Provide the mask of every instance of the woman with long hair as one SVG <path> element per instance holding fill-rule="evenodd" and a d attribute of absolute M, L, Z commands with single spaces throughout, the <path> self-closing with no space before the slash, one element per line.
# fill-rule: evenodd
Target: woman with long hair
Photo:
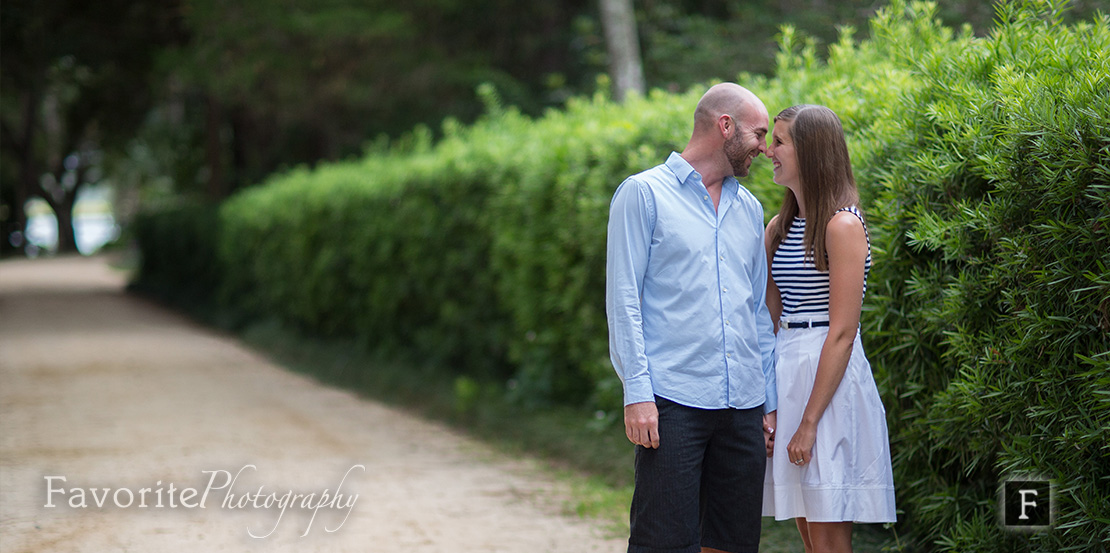
<path fill-rule="evenodd" d="M 871 260 L 869 239 L 842 127 L 837 115 L 824 106 L 800 105 L 785 109 L 775 117 L 771 144 L 767 154 L 774 164 L 774 182 L 787 188 L 782 207 L 766 228 L 766 249 L 771 270 L 766 301 L 776 326 L 776 367 L 778 390 L 777 438 L 767 469 L 763 514 L 780 520 L 795 519 L 807 553 L 851 551 L 852 524 L 895 522 L 895 501 L 885 411 L 860 341 L 859 322 Z"/>

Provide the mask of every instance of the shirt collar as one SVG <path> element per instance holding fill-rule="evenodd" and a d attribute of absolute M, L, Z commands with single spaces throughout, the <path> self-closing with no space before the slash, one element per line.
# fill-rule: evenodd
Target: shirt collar
<path fill-rule="evenodd" d="M 677 152 L 672 152 L 664 164 L 675 174 L 680 183 L 684 184 L 690 179 L 692 175 L 698 175 L 697 183 L 701 186 L 701 175 Z M 733 194 L 738 193 L 739 183 L 737 179 L 733 176 L 725 176 L 723 183 L 723 190 Z"/>
<path fill-rule="evenodd" d="M 675 174 L 680 183 L 686 183 L 692 174 L 696 174 L 695 169 L 677 152 L 672 152 L 664 164 Z M 699 179 L 700 182 L 700 174 Z"/>

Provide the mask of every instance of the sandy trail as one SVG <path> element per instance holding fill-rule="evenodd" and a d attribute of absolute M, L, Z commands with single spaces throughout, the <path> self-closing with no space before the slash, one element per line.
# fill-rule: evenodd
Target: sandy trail
<path fill-rule="evenodd" d="M 560 514 L 565 490 L 526 460 L 509 459 L 447 429 L 285 371 L 231 339 L 122 291 L 125 280 L 100 258 L 66 257 L 0 262 L 0 551 L 7 553 L 62 551 L 113 552 L 247 551 L 332 552 L 623 552 L 624 537 L 607 535 L 599 523 Z M 312 495 L 316 504 L 325 491 L 336 500 L 315 510 L 301 497 L 283 512 L 277 505 L 283 496 Z"/>

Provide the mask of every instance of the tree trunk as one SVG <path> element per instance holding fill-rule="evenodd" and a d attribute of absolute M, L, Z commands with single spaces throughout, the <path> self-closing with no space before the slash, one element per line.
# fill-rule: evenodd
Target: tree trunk
<path fill-rule="evenodd" d="M 27 243 L 26 233 L 27 221 L 25 206 L 28 198 L 25 178 L 21 175 L 13 188 L 11 211 L 9 215 L 9 223 L 2 238 L 5 243 L 2 249 L 6 251 L 10 247 L 12 251 L 22 253 Z M 10 241 L 12 232 L 18 232 L 19 239 L 15 244 Z M 20 167 L 20 172 L 24 173 L 24 168 Z M 26 164 L 25 160 L 22 164 Z"/>
<path fill-rule="evenodd" d="M 251 115 L 245 106 L 240 105 L 231 109 L 229 122 L 231 127 L 231 150 L 232 190 L 245 186 L 252 178 L 250 168 L 252 151 L 251 145 L 255 146 L 254 153 L 272 151 L 277 151 L 271 142 L 272 134 L 257 131 Z"/>
<path fill-rule="evenodd" d="M 609 56 L 610 72 L 614 87 L 613 93 L 616 100 L 621 101 L 629 91 L 634 91 L 641 94 L 645 93 L 645 88 L 635 16 L 631 0 L 600 0 L 601 16 Z"/>
<path fill-rule="evenodd" d="M 6 136 L 8 147 L 16 151 L 19 162 L 19 176 L 14 190 L 13 221 L 13 229 L 18 230 L 22 238 L 16 250 L 24 252 L 28 243 L 26 234 L 28 218 L 26 212 L 26 204 L 34 190 L 38 188 L 37 165 L 33 153 L 33 144 L 36 128 L 36 112 L 41 100 L 41 90 L 36 80 L 23 95 L 22 122 L 18 136 Z"/>
<path fill-rule="evenodd" d="M 209 199 L 215 202 L 223 199 L 228 195 L 228 191 L 223 152 L 223 146 L 221 137 L 223 124 L 222 107 L 218 99 L 211 95 L 206 96 L 206 135 L 205 148 L 207 164 L 209 170 L 207 192 Z"/>
<path fill-rule="evenodd" d="M 84 184 L 89 167 L 82 162 L 78 167 L 72 169 L 75 173 L 72 188 L 62 184 L 68 170 L 61 164 L 53 171 L 54 181 L 57 185 L 57 189 L 48 189 L 40 183 L 37 188 L 38 195 L 44 199 L 52 209 L 55 215 L 58 229 L 56 249 L 56 253 L 72 253 L 78 251 L 76 243 L 73 211 L 79 191 Z"/>
<path fill-rule="evenodd" d="M 58 230 L 57 253 L 70 253 L 78 251 L 76 244 L 73 211 L 76 199 L 77 187 L 73 191 L 68 191 L 62 201 L 53 206 L 57 220 Z"/>

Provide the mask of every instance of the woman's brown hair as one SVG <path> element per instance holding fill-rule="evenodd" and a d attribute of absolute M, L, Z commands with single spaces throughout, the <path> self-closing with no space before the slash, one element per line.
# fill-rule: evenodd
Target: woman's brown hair
<path fill-rule="evenodd" d="M 828 264 L 825 245 L 826 226 L 838 209 L 858 205 L 859 197 L 841 122 L 835 113 L 827 107 L 816 105 L 796 105 L 782 111 L 774 118 L 774 122 L 792 122 L 789 132 L 798 163 L 801 189 L 807 209 L 807 223 L 803 240 L 806 257 L 812 258 L 818 271 L 828 271 Z M 775 226 L 769 229 L 773 252 L 787 235 L 793 220 L 799 213 L 798 203 L 793 192 L 787 189 Z"/>

